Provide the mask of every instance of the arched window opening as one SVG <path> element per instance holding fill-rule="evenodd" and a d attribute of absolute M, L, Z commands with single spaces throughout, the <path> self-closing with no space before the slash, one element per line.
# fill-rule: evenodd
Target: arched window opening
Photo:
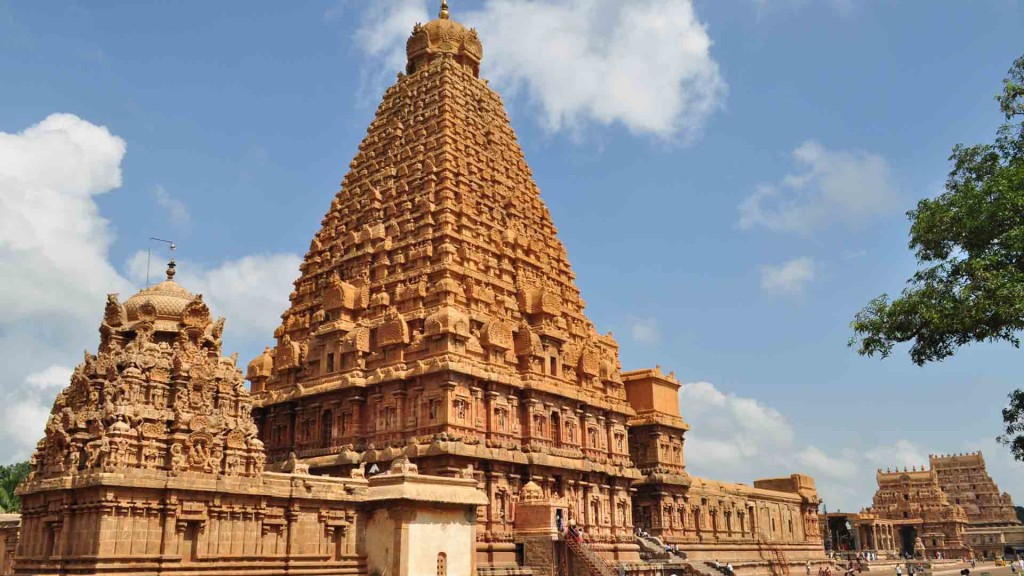
<path fill-rule="evenodd" d="M 440 552 L 437 557 L 437 576 L 447 576 L 447 560 L 446 553 Z"/>

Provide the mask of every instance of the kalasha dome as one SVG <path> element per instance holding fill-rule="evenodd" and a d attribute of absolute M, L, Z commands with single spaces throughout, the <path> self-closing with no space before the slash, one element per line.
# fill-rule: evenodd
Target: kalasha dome
<path fill-rule="evenodd" d="M 812 477 L 800 474 L 736 484 L 690 476 L 685 465 L 686 424 L 680 413 L 677 378 L 658 367 L 623 371 L 613 335 L 599 333 L 587 315 L 569 260 L 498 95 L 480 76 L 484 50 L 476 31 L 452 20 L 445 1 L 436 20 L 415 26 L 407 43 L 407 66 L 386 93 L 302 261 L 274 343 L 247 365 L 248 391 L 234 359 L 221 356 L 223 320 L 214 320 L 203 300 L 169 278 L 120 303 L 114 294 L 107 302 L 97 355 L 88 354 L 59 396 L 33 461 L 33 476 L 20 490 L 25 505 L 12 568 L 18 574 L 233 574 L 520 575 L 714 573 L 713 560 L 728 562 L 745 575 L 780 574 L 825 560 L 817 512 L 819 501 Z"/>

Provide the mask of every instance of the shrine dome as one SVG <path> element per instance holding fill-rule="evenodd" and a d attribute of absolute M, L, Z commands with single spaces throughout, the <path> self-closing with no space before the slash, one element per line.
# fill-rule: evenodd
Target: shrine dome
<path fill-rule="evenodd" d="M 468 29 L 461 24 L 449 18 L 447 0 L 442 0 L 438 18 L 426 24 L 416 24 L 410 37 L 407 42 L 407 73 L 412 74 L 442 55 L 451 55 L 455 61 L 470 70 L 477 77 L 483 54 L 482 44 L 475 29 Z"/>
<path fill-rule="evenodd" d="M 180 322 L 187 306 L 197 297 L 174 281 L 175 266 L 173 259 L 167 268 L 167 280 L 143 289 L 128 299 L 124 305 L 128 321 L 133 322 L 143 319 L 154 320 L 165 320 L 175 322 Z"/>

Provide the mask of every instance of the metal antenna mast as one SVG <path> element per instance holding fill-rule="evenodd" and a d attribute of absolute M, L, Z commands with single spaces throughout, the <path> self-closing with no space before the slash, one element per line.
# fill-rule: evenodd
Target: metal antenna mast
<path fill-rule="evenodd" d="M 146 286 L 150 286 L 150 269 L 152 246 L 152 241 L 162 242 L 169 245 L 169 249 L 172 253 L 172 262 L 173 260 L 173 252 L 176 247 L 175 243 L 169 240 L 152 237 L 148 239 L 150 241 L 147 252 L 147 273 Z"/>

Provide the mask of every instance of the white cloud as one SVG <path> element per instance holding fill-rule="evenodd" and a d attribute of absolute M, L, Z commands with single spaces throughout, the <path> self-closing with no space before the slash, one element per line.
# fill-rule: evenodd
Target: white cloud
<path fill-rule="evenodd" d="M 93 316 L 95 303 L 107 290 L 116 290 L 124 285 L 115 269 L 106 261 L 106 253 L 112 239 L 107 222 L 101 216 L 93 198 L 121 185 L 120 163 L 126 149 L 125 142 L 108 131 L 70 114 L 55 114 L 17 134 L 0 132 L 0 265 L 9 272 L 0 285 L 0 299 L 4 323 L 22 321 L 40 314 L 69 315 L 79 320 Z"/>
<path fill-rule="evenodd" d="M 31 374 L 26 377 L 24 381 L 37 389 L 49 392 L 53 388 L 60 389 L 68 385 L 72 373 L 72 369 L 64 366 L 58 366 L 54 365 L 42 371 Z"/>
<path fill-rule="evenodd" d="M 808 446 L 797 454 L 797 461 L 815 474 L 842 479 L 849 479 L 855 476 L 858 469 L 856 465 L 847 458 L 840 458 L 831 456 L 818 448 L 813 446 Z"/>
<path fill-rule="evenodd" d="M 153 196 L 158 206 L 166 212 L 167 219 L 176 230 L 183 233 L 188 231 L 191 225 L 191 217 L 186 204 L 182 201 L 174 197 L 162 186 L 156 186 L 153 190 Z"/>
<path fill-rule="evenodd" d="M 391 77 L 399 71 L 404 71 L 406 62 L 405 43 L 410 35 L 414 24 L 429 21 L 432 17 L 422 0 L 396 0 L 389 2 L 380 2 L 368 3 L 363 16 L 363 23 L 357 31 L 354 38 L 356 45 L 367 55 L 382 62 L 384 69 L 380 72 L 386 77 Z"/>
<path fill-rule="evenodd" d="M 128 271 L 135 283 L 121 275 L 108 259 L 113 235 L 94 198 L 121 185 L 121 165 L 127 143 L 106 129 L 70 114 L 54 114 L 19 133 L 0 132 L 0 268 L 5 272 L 0 287 L 0 347 L 5 354 L 0 403 L 0 436 L 9 439 L 0 446 L 0 463 L 27 458 L 39 438 L 57 391 L 68 383 L 72 366 L 80 360 L 82 349 L 95 350 L 106 293 L 119 292 L 124 300 L 141 286 L 137 269 Z M 250 255 L 212 267 L 186 266 L 178 278 L 187 289 L 205 294 L 214 312 L 229 317 L 225 350 L 230 351 L 232 344 L 270 339 L 297 273 L 299 256 L 286 254 Z M 176 200 L 157 191 L 156 200 L 174 208 Z M 141 278 L 145 278 L 145 258 L 142 254 Z"/>
<path fill-rule="evenodd" d="M 693 427 L 687 435 L 687 462 L 701 468 L 706 468 L 733 478 L 757 468 L 749 465 L 752 461 L 761 462 L 793 442 L 793 429 L 783 415 L 774 409 L 756 400 L 723 393 L 709 382 L 684 383 L 680 389 L 680 409 L 684 417 Z"/>
<path fill-rule="evenodd" d="M 106 259 L 113 236 L 95 201 L 95 197 L 121 186 L 121 163 L 127 144 L 107 129 L 70 114 L 54 114 L 18 133 L 0 132 L 0 268 L 6 272 L 0 286 L 0 347 L 5 353 L 0 435 L 12 439 L 0 446 L 0 462 L 26 457 L 40 435 L 57 387 L 70 371 L 63 367 L 75 360 L 86 345 L 94 345 L 105 293 L 129 290 L 130 286 Z"/>
<path fill-rule="evenodd" d="M 784 476 L 797 472 L 811 474 L 815 479 L 819 495 L 827 501 L 830 510 L 856 510 L 870 505 L 876 488 L 875 468 L 900 465 L 927 465 L 927 456 L 917 446 L 905 440 L 868 449 L 841 445 L 826 449 L 821 447 L 822 438 L 808 438 L 805 431 L 797 432 L 784 414 L 759 400 L 724 392 L 709 382 L 694 382 L 682 385 L 679 393 L 681 414 L 691 427 L 686 436 L 686 463 L 690 474 L 719 480 L 748 483 L 757 478 Z"/>
<path fill-rule="evenodd" d="M 794 295 L 802 293 L 806 285 L 814 280 L 817 275 L 817 267 L 812 259 L 807 257 L 793 258 L 778 265 L 765 265 L 760 268 L 761 279 L 760 284 L 764 291 L 771 294 L 779 294 Z"/>
<path fill-rule="evenodd" d="M 620 124 L 634 133 L 689 140 L 699 135 L 710 116 L 721 107 L 728 88 L 710 51 L 712 42 L 705 25 L 698 19 L 691 0 L 639 0 L 625 4 L 616 0 L 551 0 L 543 3 L 520 0 L 488 0 L 478 11 L 454 12 L 452 17 L 479 30 L 484 46 L 484 75 L 509 95 L 523 90 L 544 113 L 544 126 L 553 131 L 566 129 L 574 133 L 591 123 L 603 126 Z M 375 63 L 395 72 L 404 68 L 404 45 L 414 22 L 431 19 L 422 0 L 403 0 L 398 2 L 374 3 L 367 10 L 355 42 Z"/>
<path fill-rule="evenodd" d="M 894 205 L 895 187 L 888 162 L 879 155 L 863 151 L 828 150 L 816 141 L 806 141 L 793 151 L 792 156 L 798 171 L 784 176 L 778 183 L 762 185 L 739 205 L 739 225 L 743 230 L 761 227 L 778 232 L 808 233 L 833 223 L 858 224 L 887 211 Z"/>
<path fill-rule="evenodd" d="M 927 466 L 928 458 L 925 450 L 908 440 L 900 439 L 890 445 L 883 445 L 877 446 L 865 452 L 865 458 L 878 468 L 886 468 L 922 466 Z"/>
<path fill-rule="evenodd" d="M 660 338 L 656 319 L 652 318 L 638 318 L 630 316 L 627 319 L 630 337 L 638 343 L 651 344 L 658 342 Z"/>

